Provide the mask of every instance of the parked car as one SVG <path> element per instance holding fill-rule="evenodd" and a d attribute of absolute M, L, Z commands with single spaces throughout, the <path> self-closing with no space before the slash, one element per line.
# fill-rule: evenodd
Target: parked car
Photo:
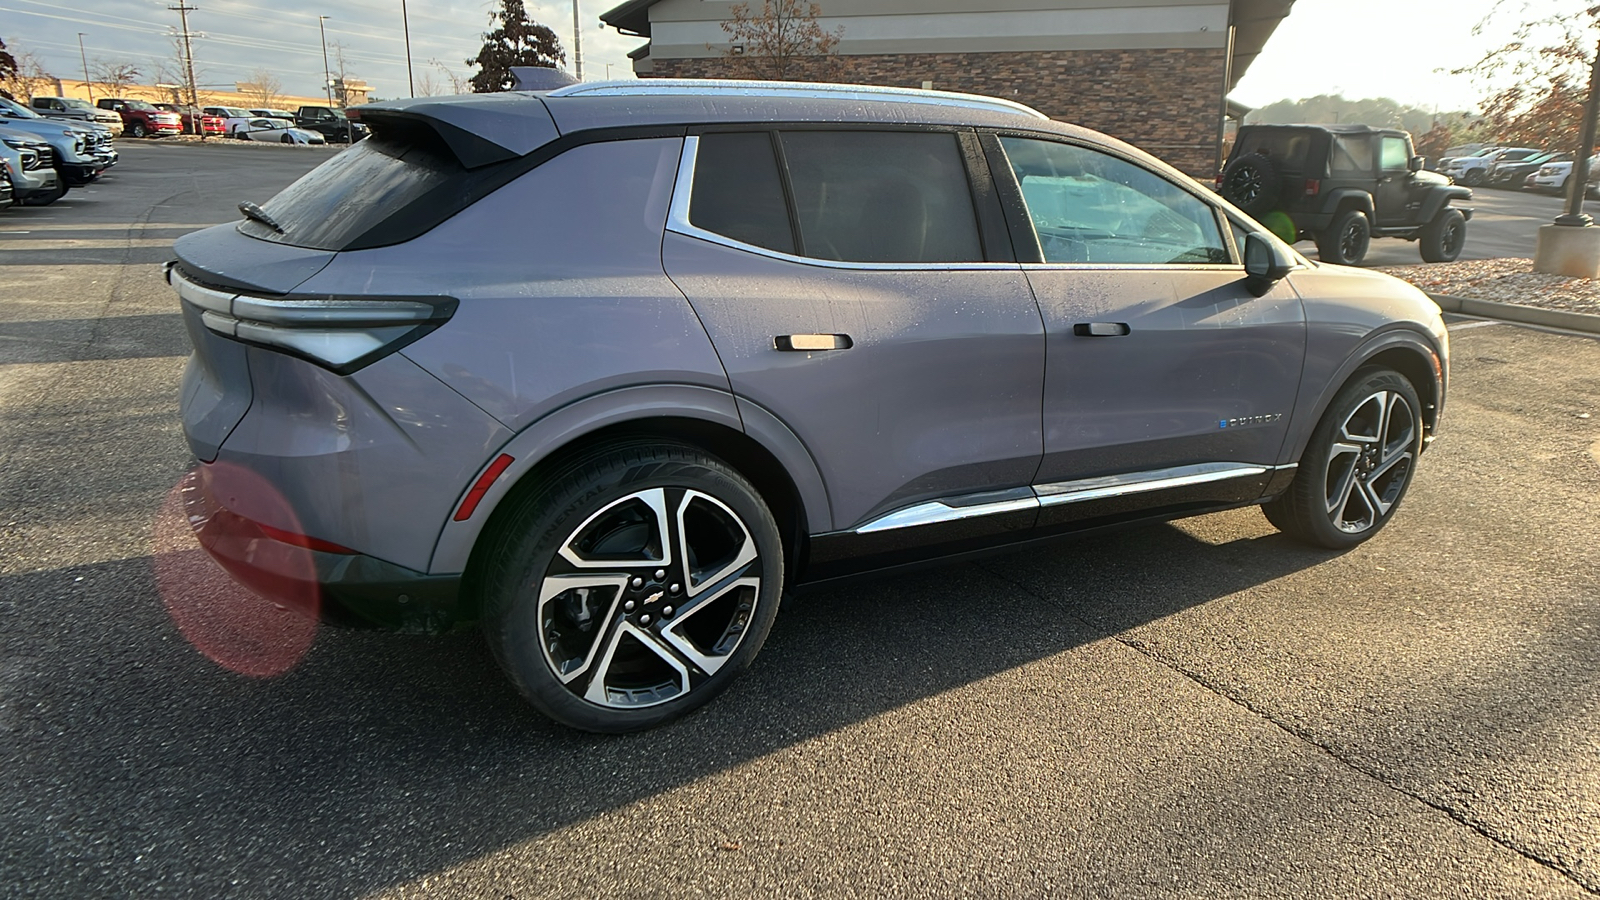
<path fill-rule="evenodd" d="M 216 116 L 223 119 L 224 134 L 231 136 L 253 118 L 258 118 L 251 115 L 247 110 L 231 107 L 210 106 L 203 108 L 203 113 L 210 116 Z"/>
<path fill-rule="evenodd" d="M 120 116 L 126 133 L 136 138 L 177 134 L 182 132 L 181 119 L 177 114 L 161 110 L 146 101 L 115 98 L 101 98 L 96 104 L 99 109 L 112 111 Z"/>
<path fill-rule="evenodd" d="M 54 166 L 59 176 L 58 195 L 47 202 L 55 200 L 69 188 L 89 184 L 117 161 L 117 154 L 103 135 L 103 130 L 96 130 L 86 124 L 80 125 L 45 118 L 16 102 L 0 98 L 0 125 L 8 129 L 32 134 L 50 145 L 54 151 Z"/>
<path fill-rule="evenodd" d="M 1586 197 L 1589 199 L 1600 199 L 1600 166 L 1591 165 L 1590 172 L 1587 181 Z"/>
<path fill-rule="evenodd" d="M 435 632 L 480 619 L 495 657 L 531 704 L 573 727 L 611 733 L 653 726 L 706 702 L 752 661 L 788 589 L 955 554 L 1258 503 L 1277 527 L 1317 547 L 1352 548 L 1390 523 L 1444 407 L 1449 343 L 1438 307 L 1414 286 L 1378 273 L 1309 262 L 1203 186 L 1140 150 L 1004 100 L 919 90 L 803 84 L 666 80 L 362 105 L 357 112 L 375 133 L 231 223 L 180 237 L 169 272 L 194 344 L 182 394 L 183 429 L 199 464 L 183 494 L 200 543 L 230 574 L 280 603 L 338 620 Z"/>
<path fill-rule="evenodd" d="M 1459 183 L 1470 186 L 1475 186 L 1482 183 L 1488 175 L 1491 166 L 1500 162 L 1513 162 L 1537 155 L 1542 151 L 1532 148 L 1502 148 L 1480 155 L 1454 159 L 1440 169 L 1443 173 Z"/>
<path fill-rule="evenodd" d="M 30 98 L 30 105 L 34 112 L 48 118 L 70 120 L 97 124 L 108 129 L 114 137 L 120 135 L 124 128 L 122 118 L 114 112 L 98 108 L 81 98 L 54 96 L 42 96 Z"/>
<path fill-rule="evenodd" d="M 1479 146 L 1467 152 L 1458 152 L 1454 149 L 1447 150 L 1444 155 L 1437 162 L 1437 170 L 1442 171 L 1454 161 L 1490 155 L 1504 148 L 1497 146 Z"/>
<path fill-rule="evenodd" d="M 256 118 L 249 121 L 234 131 L 234 136 L 241 139 L 288 144 L 325 144 L 326 140 L 321 134 L 293 127 L 291 122 L 275 118 Z"/>
<path fill-rule="evenodd" d="M 7 160 L 9 182 L 13 190 L 13 199 L 17 205 L 41 206 L 50 204 L 65 194 L 67 189 L 55 167 L 55 150 L 49 143 L 29 132 L 0 127 L 0 156 Z"/>
<path fill-rule="evenodd" d="M 1516 161 L 1502 161 L 1491 165 L 1484 182 L 1487 186 L 1506 187 L 1514 189 L 1521 189 L 1528 177 L 1539 169 L 1544 163 L 1564 160 L 1568 161 L 1572 158 L 1570 153 L 1560 153 L 1548 151 Z"/>
<path fill-rule="evenodd" d="M 169 103 L 155 103 L 157 108 L 179 115 L 183 131 L 186 134 L 225 135 L 225 118 L 207 114 L 193 107 Z"/>
<path fill-rule="evenodd" d="M 1461 254 L 1472 209 L 1451 205 L 1472 198 L 1471 190 L 1451 185 L 1445 176 L 1424 170 L 1423 158 L 1415 156 L 1408 132 L 1358 125 L 1248 125 L 1241 127 L 1217 186 L 1222 196 L 1259 219 L 1272 215 L 1287 220 L 1294 239 L 1314 239 L 1322 261 L 1355 266 L 1365 257 L 1371 237 L 1397 237 L 1418 242 L 1422 258 L 1427 262 L 1452 261 Z"/>
<path fill-rule="evenodd" d="M 285 110 L 269 109 L 250 109 L 249 111 L 253 116 L 286 120 L 292 125 L 294 124 L 295 114 Z"/>
<path fill-rule="evenodd" d="M 1573 164 L 1570 155 L 1566 161 L 1553 161 L 1540 166 L 1537 171 L 1530 176 L 1527 182 L 1527 188 L 1534 191 L 1559 194 L 1565 193 Z M 1590 161 L 1591 170 L 1596 166 L 1598 157 L 1592 157 Z"/>
<path fill-rule="evenodd" d="M 315 106 L 302 106 L 296 111 L 295 118 L 296 127 L 321 133 L 329 143 L 342 143 L 359 141 L 370 133 L 367 127 L 348 118 L 343 109 Z"/>

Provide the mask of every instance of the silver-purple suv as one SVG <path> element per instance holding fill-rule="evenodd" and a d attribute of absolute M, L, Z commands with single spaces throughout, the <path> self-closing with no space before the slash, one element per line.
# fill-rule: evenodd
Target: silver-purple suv
<path fill-rule="evenodd" d="M 1098 529 L 1258 504 L 1283 532 L 1326 548 L 1350 548 L 1392 518 L 1443 408 L 1449 351 L 1438 308 L 1416 289 L 1383 275 L 1310 263 L 1192 180 L 1135 148 L 996 98 L 856 86 L 661 80 L 366 105 L 356 112 L 373 133 L 232 224 L 180 239 L 170 271 L 195 346 L 182 389 L 184 428 L 201 465 L 189 492 L 190 517 L 211 556 L 254 591 L 343 623 L 438 631 L 478 621 L 511 680 L 538 709 L 575 728 L 621 732 L 661 723 L 705 702 L 752 662 L 787 591 L 860 573 Z"/>

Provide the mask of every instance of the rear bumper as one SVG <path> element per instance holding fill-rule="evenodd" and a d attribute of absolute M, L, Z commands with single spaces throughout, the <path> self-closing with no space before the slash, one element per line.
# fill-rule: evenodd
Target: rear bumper
<path fill-rule="evenodd" d="M 333 625 L 356 628 L 374 628 L 415 633 L 441 633 L 472 622 L 477 612 L 461 601 L 461 575 L 429 575 L 317 540 L 256 522 L 228 508 L 219 497 L 217 467 L 203 463 L 187 476 L 183 491 L 185 514 L 205 552 L 238 583 L 265 599 Z"/>

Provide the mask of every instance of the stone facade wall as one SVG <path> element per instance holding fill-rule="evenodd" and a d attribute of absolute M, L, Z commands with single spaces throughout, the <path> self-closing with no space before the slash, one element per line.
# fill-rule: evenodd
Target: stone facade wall
<path fill-rule="evenodd" d="M 1145 49 L 840 56 L 835 73 L 802 63 L 794 80 L 833 80 L 916 88 L 930 80 L 936 89 L 997 96 L 1027 104 L 1056 119 L 1088 127 L 1129 142 L 1206 182 L 1215 174 L 1215 152 L 1226 51 L 1221 49 Z M 760 61 L 735 58 L 671 59 L 651 58 L 647 77 L 759 77 L 750 67 Z"/>

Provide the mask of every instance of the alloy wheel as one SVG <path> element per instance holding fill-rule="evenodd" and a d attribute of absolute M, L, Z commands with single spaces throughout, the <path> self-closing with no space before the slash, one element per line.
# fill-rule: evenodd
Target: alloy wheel
<path fill-rule="evenodd" d="M 1340 255 L 1342 260 L 1351 260 L 1356 258 L 1360 249 L 1362 234 L 1362 227 L 1358 220 L 1352 219 L 1340 234 L 1339 243 Z"/>
<path fill-rule="evenodd" d="M 638 491 L 612 502 L 584 520 L 562 543 L 548 566 L 538 591 L 537 618 L 544 659 L 559 682 L 571 693 L 592 704 L 613 709 L 636 709 L 665 703 L 690 692 L 719 671 L 738 651 L 760 596 L 763 563 L 749 529 L 725 503 L 697 489 L 665 487 Z"/>
<path fill-rule="evenodd" d="M 1252 166 L 1242 166 L 1232 174 L 1230 186 L 1231 191 L 1237 203 L 1247 204 L 1255 200 L 1260 194 L 1263 188 L 1263 181 L 1260 171 Z"/>
<path fill-rule="evenodd" d="M 1326 473 L 1326 511 L 1335 527 L 1345 533 L 1356 534 L 1369 530 L 1379 523 L 1398 500 L 1408 481 L 1416 450 L 1418 419 L 1407 398 L 1395 391 L 1379 391 L 1360 402 L 1340 426 L 1337 437 L 1332 445 Z"/>

